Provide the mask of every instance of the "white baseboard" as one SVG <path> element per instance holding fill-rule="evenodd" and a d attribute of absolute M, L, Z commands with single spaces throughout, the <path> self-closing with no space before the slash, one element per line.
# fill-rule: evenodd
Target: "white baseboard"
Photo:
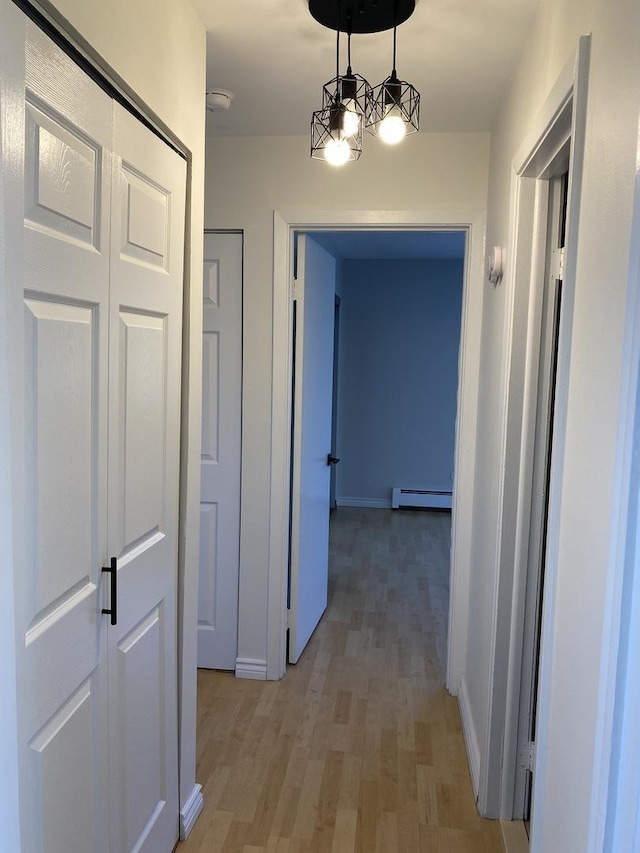
<path fill-rule="evenodd" d="M 236 661 L 235 675 L 238 678 L 257 680 L 267 680 L 267 665 L 266 660 L 243 658 L 238 657 Z"/>
<path fill-rule="evenodd" d="M 350 507 L 372 508 L 389 509 L 391 508 L 391 499 L 372 499 L 353 497 L 337 497 L 336 502 L 337 506 Z"/>
<path fill-rule="evenodd" d="M 527 836 L 524 824 L 521 820 L 507 821 L 501 820 L 500 822 L 505 853 L 529 853 L 529 840 Z"/>
<path fill-rule="evenodd" d="M 191 794 L 186 803 L 180 812 L 180 817 L 179 834 L 180 840 L 186 840 L 193 828 L 204 806 L 204 800 L 202 792 L 202 785 L 196 784 Z"/>
<path fill-rule="evenodd" d="M 480 753 L 477 735 L 473 722 L 469 700 L 466 687 L 466 682 L 463 677 L 459 690 L 458 697 L 463 733 L 469 765 L 474 794 L 477 801 L 479 793 Z"/>

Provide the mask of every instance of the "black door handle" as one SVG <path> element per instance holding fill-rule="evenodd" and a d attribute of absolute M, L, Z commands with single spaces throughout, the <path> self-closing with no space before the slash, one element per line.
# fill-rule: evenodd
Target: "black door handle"
<path fill-rule="evenodd" d="M 111 574 L 110 583 L 110 609 L 103 608 L 101 613 L 110 615 L 110 624 L 113 626 L 117 625 L 117 557 L 112 557 L 110 561 L 110 567 L 102 567 L 102 572 L 107 572 Z"/>
<path fill-rule="evenodd" d="M 327 466 L 335 465 L 335 464 L 339 463 L 340 459 L 336 457 L 331 454 L 327 454 Z"/>

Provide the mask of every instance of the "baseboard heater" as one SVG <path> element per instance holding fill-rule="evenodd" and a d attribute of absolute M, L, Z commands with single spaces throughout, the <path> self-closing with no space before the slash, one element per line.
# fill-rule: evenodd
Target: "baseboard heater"
<path fill-rule="evenodd" d="M 438 509 L 451 509 L 452 505 L 452 493 L 450 492 L 420 489 L 413 489 L 398 487 L 392 487 L 392 500 L 391 505 L 392 509 L 414 507 Z"/>

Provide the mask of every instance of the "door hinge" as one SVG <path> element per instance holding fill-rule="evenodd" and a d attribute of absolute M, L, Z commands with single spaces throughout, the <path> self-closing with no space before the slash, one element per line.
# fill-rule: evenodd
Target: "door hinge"
<path fill-rule="evenodd" d="M 532 773 L 534 772 L 535 760 L 535 742 L 527 742 L 522 744 L 521 744 L 519 752 L 519 764 L 526 770 Z"/>
<path fill-rule="evenodd" d="M 550 268 L 550 277 L 554 280 L 564 281 L 566 257 L 566 247 L 562 247 L 557 249 L 552 250 Z"/>
<path fill-rule="evenodd" d="M 296 301 L 301 298 L 301 288 L 300 283 L 297 279 L 293 279 L 293 300 Z"/>
<path fill-rule="evenodd" d="M 292 611 L 291 609 L 287 609 L 286 629 L 289 631 L 292 625 Z"/>

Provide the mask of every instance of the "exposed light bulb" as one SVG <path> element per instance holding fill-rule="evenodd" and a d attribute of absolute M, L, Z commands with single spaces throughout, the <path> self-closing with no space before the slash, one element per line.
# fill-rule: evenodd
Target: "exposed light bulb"
<path fill-rule="evenodd" d="M 350 147 L 348 142 L 344 138 L 340 139 L 332 139 L 328 140 L 324 148 L 324 156 L 328 163 L 335 166 L 340 166 L 347 162 L 350 156 Z"/>
<path fill-rule="evenodd" d="M 345 109 L 343 117 L 343 131 L 345 136 L 354 136 L 358 134 L 360 123 L 360 116 L 355 108 L 356 106 L 354 99 L 347 99 L 342 102 Z"/>
<path fill-rule="evenodd" d="M 378 136 L 387 144 L 393 145 L 398 143 L 406 136 L 406 124 L 401 115 L 398 107 L 393 107 L 379 125 Z"/>

